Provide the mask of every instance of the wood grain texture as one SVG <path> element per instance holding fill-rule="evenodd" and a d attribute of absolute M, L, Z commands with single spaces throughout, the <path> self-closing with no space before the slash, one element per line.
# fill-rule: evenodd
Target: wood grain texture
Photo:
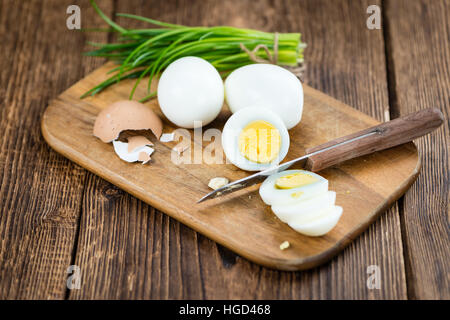
<path fill-rule="evenodd" d="M 387 39 L 389 58 L 390 82 L 395 113 L 401 115 L 428 107 L 439 107 L 446 117 L 445 126 L 432 134 L 417 140 L 417 145 L 423 158 L 423 169 L 417 181 L 405 196 L 402 203 L 403 213 L 402 220 L 408 284 L 408 297 L 418 299 L 450 299 L 450 288 L 448 270 L 450 264 L 449 233 L 449 154 L 450 136 L 448 122 L 450 110 L 450 28 L 449 19 L 450 5 L 449 1 L 423 1 L 386 1 L 384 8 L 388 28 Z"/>
<path fill-rule="evenodd" d="M 2 133 L 0 148 L 0 299 L 64 299 L 66 291 L 67 268 L 71 262 L 81 205 L 81 199 L 86 171 L 51 150 L 42 138 L 40 131 L 40 119 L 48 101 L 102 62 L 84 58 L 64 48 L 83 47 L 86 39 L 82 34 L 69 31 L 66 26 L 66 9 L 71 1 L 1 1 L 0 6 L 0 34 L 3 40 L 2 49 L 0 88 L 1 101 L 0 112 L 0 129 Z M 95 15 L 87 13 L 85 18 L 96 20 Z M 80 5 L 86 7 L 88 1 L 81 1 Z"/>
<path fill-rule="evenodd" d="M 398 219 L 392 212 L 385 215 L 347 250 L 327 266 L 312 271 L 297 274 L 276 272 L 255 266 L 219 247 L 214 243 L 196 234 L 189 229 L 170 220 L 175 227 L 166 229 L 169 233 L 161 236 L 156 252 L 165 256 L 162 260 L 156 255 L 158 269 L 145 270 L 142 266 L 125 265 L 119 255 L 111 262 L 109 275 L 125 277 L 129 274 L 138 274 L 147 279 L 151 278 L 153 286 L 144 285 L 141 278 L 134 276 L 130 278 L 134 288 L 142 293 L 139 297 L 204 297 L 315 298 L 406 298 Z M 284 2 L 280 3 L 260 2 L 249 10 L 249 2 L 241 1 L 230 5 L 212 2 L 201 6 L 197 2 L 179 3 L 166 2 L 162 4 L 144 5 L 134 1 L 135 10 L 119 10 L 143 14 L 174 22 L 190 24 L 228 24 L 280 31 L 301 30 L 306 40 L 311 39 L 309 53 L 310 67 L 307 78 L 314 79 L 314 85 L 381 119 L 387 103 L 382 34 L 365 30 L 365 16 L 360 14 L 369 4 L 364 3 L 351 7 L 346 3 L 310 3 Z M 76 297 L 97 297 L 108 292 L 107 297 L 126 297 L 128 293 L 116 289 L 116 282 L 108 278 L 96 279 L 93 274 L 89 279 L 89 292 L 75 293 Z M 366 267 L 371 264 L 379 264 L 384 281 L 382 290 L 370 291 L 365 287 Z M 106 267 L 103 261 L 93 262 L 87 252 L 80 255 L 100 267 Z M 178 229 L 184 236 L 183 241 L 172 243 L 166 241 L 171 237 L 179 238 Z M 86 241 L 91 243 L 102 235 L 90 232 Z M 193 279 L 189 292 L 183 284 L 189 284 L 188 279 Z M 135 215 L 126 211 L 129 207 L 125 206 L 121 214 Z M 167 261 L 181 261 L 177 267 Z M 119 220 L 113 220 L 109 228 L 113 228 Z M 224 288 L 217 293 L 216 287 Z M 347 57 L 352 57 L 353 61 L 347 61 Z M 170 272 L 158 271 L 165 268 Z M 162 250 L 162 243 L 168 244 Z M 358 28 L 351 27 L 357 22 Z M 121 219 L 118 212 L 116 219 Z"/>
<path fill-rule="evenodd" d="M 3 133 L 0 160 L 0 298 L 60 298 L 64 296 L 67 263 L 72 263 L 66 250 L 75 239 L 73 231 L 80 218 L 87 230 L 81 229 L 78 243 L 81 247 L 76 263 L 83 261 L 83 291 L 70 291 L 70 298 L 234 298 L 343 299 L 406 298 L 406 279 L 410 298 L 448 298 L 448 235 L 445 226 L 445 214 L 448 210 L 448 156 L 448 126 L 428 138 L 418 140 L 424 167 L 418 181 L 400 204 L 400 210 L 408 211 L 400 219 L 405 226 L 405 253 L 402 249 L 398 204 L 394 206 L 338 256 L 324 266 L 306 272 L 281 272 L 263 268 L 244 259 L 68 161 L 48 148 L 39 133 L 38 122 L 47 102 L 103 62 L 81 56 L 86 36 L 105 42 L 104 34 L 81 34 L 65 29 L 65 9 L 75 1 L 0 1 L 0 33 L 3 39 L 0 81 L 0 127 Z M 448 17 L 448 1 L 383 1 L 383 31 L 365 29 L 366 9 L 369 4 L 381 4 L 380 1 L 259 1 L 250 3 L 246 1 L 115 1 L 116 11 L 137 13 L 169 21 L 189 24 L 249 26 L 272 31 L 301 31 L 309 46 L 306 52 L 308 69 L 305 77 L 309 84 L 380 120 L 389 106 L 387 93 L 383 33 L 386 38 L 389 63 L 391 112 L 393 117 L 432 105 L 441 107 L 448 120 Z M 368 290 L 366 268 L 372 264 L 379 265 L 382 275 L 382 290 Z M 76 0 L 82 9 L 82 27 L 103 25 L 84 0 Z M 108 15 L 114 10 L 113 1 L 102 0 L 98 3 Z M 404 275 L 403 252 L 406 256 L 407 279 Z M 96 230 L 115 234 L 108 238 Z M 113 242 L 113 236 L 120 236 L 122 243 Z M 70 218 L 59 216 L 66 208 Z M 81 218 L 77 214 L 82 203 Z"/>

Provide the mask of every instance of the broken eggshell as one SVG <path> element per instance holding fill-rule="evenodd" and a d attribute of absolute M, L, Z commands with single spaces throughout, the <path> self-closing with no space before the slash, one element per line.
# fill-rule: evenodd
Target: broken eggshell
<path fill-rule="evenodd" d="M 122 142 L 117 140 L 113 141 L 114 150 L 119 157 L 121 159 L 128 162 L 135 162 L 139 161 L 144 164 L 151 160 L 150 156 L 155 150 L 146 144 L 139 144 L 135 143 L 136 147 L 130 148 L 129 146 L 131 138 L 126 142 Z M 138 139 L 142 142 L 145 141 L 142 139 Z M 144 136 L 143 138 L 147 140 Z M 133 150 L 130 152 L 129 150 Z M 134 138 L 136 137 L 131 137 Z"/>
<path fill-rule="evenodd" d="M 95 121 L 93 132 L 93 134 L 104 142 L 107 143 L 118 139 L 120 133 L 125 130 L 146 130 L 150 129 L 157 138 L 159 139 L 162 133 L 163 125 L 161 119 L 148 107 L 138 102 L 129 100 L 124 100 L 113 103 L 99 113 Z"/>
<path fill-rule="evenodd" d="M 127 139 L 128 141 L 128 147 L 127 151 L 130 153 L 131 153 L 144 146 L 153 146 L 153 144 L 150 140 L 143 136 L 132 136 Z"/>

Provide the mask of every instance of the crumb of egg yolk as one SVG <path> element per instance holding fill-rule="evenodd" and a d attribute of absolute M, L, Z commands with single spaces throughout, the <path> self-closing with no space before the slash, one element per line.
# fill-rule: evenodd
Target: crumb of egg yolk
<path fill-rule="evenodd" d="M 280 244 L 280 250 L 284 250 L 290 247 L 290 243 L 288 241 L 284 241 L 284 242 Z"/>
<path fill-rule="evenodd" d="M 292 197 L 296 199 L 300 198 L 301 196 L 302 194 L 303 196 L 303 192 L 299 191 L 300 192 L 295 192 L 291 194 L 291 198 Z"/>
<path fill-rule="evenodd" d="M 244 127 L 239 136 L 238 142 L 239 150 L 244 157 L 253 162 L 260 163 L 269 163 L 276 159 L 281 149 L 281 137 L 277 128 L 269 122 L 262 120 L 257 120 L 251 122 Z"/>

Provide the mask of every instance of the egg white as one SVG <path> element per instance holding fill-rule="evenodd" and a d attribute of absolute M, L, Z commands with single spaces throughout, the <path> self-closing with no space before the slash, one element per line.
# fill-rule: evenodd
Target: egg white
<path fill-rule="evenodd" d="M 286 205 L 296 203 L 313 197 L 317 195 L 328 191 L 328 180 L 312 172 L 301 170 L 287 170 L 269 176 L 262 184 L 259 190 L 259 193 L 263 201 L 268 205 Z M 295 188 L 287 189 L 279 189 L 275 187 L 276 180 L 280 177 L 288 174 L 292 174 L 295 173 L 303 173 L 314 177 L 317 181 L 307 185 Z M 299 192 L 303 192 L 299 197 L 294 197 L 291 195 Z"/>
<path fill-rule="evenodd" d="M 222 79 L 219 73 L 212 64 L 202 58 L 189 56 L 178 59 L 171 63 L 163 72 L 159 80 L 157 91 L 157 97 L 162 112 L 170 121 L 180 127 L 187 128 L 192 128 L 207 125 L 216 118 L 222 107 L 224 100 L 224 87 Z"/>
<path fill-rule="evenodd" d="M 300 122 L 302 116 L 303 106 L 303 90 L 302 85 L 298 78 L 291 72 L 279 66 L 271 64 L 252 64 L 235 69 L 225 80 L 225 94 L 227 103 L 233 113 L 245 108 L 252 106 L 265 106 L 280 116 L 289 130 Z"/>
<path fill-rule="evenodd" d="M 268 109 L 260 107 L 249 107 L 240 110 L 232 115 L 228 120 L 225 125 L 222 132 L 222 146 L 227 159 L 233 164 L 243 170 L 250 171 L 259 171 L 267 169 L 272 166 L 277 165 L 284 159 L 288 152 L 290 141 L 288 132 L 283 122 L 279 116 Z M 262 120 L 271 123 L 279 132 L 281 139 L 281 147 L 278 155 L 272 162 L 263 164 L 251 161 L 243 156 L 240 151 L 238 142 L 240 133 L 249 123 L 258 120 Z"/>
<path fill-rule="evenodd" d="M 286 223 L 293 221 L 299 222 L 303 221 L 307 221 L 311 220 L 318 215 L 318 213 L 325 209 L 332 207 L 334 205 L 336 197 L 336 193 L 332 191 L 327 191 L 327 192 L 318 194 L 318 195 L 308 199 L 301 201 L 296 202 L 292 204 L 284 205 L 272 205 L 271 209 L 278 218 L 282 221 Z"/>
<path fill-rule="evenodd" d="M 338 206 L 333 206 L 320 213 L 320 215 L 314 219 L 308 222 L 298 221 L 293 221 L 289 223 L 289 226 L 298 232 L 310 236 L 321 236 L 329 232 L 335 227 L 339 220 L 341 216 L 343 211 L 342 207 Z"/>

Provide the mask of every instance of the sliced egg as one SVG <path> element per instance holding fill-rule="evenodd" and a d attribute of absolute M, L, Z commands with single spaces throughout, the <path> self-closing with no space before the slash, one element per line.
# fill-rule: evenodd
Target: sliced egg
<path fill-rule="evenodd" d="M 239 168 L 249 171 L 257 171 L 264 170 L 282 161 L 288 152 L 290 140 L 288 132 L 281 118 L 276 114 L 268 109 L 259 107 L 248 107 L 235 113 L 229 118 L 224 127 L 222 134 L 222 144 L 224 152 L 228 160 Z"/>
<path fill-rule="evenodd" d="M 317 196 L 301 201 L 299 201 L 289 205 L 272 205 L 272 210 L 277 216 L 281 220 L 286 223 L 293 220 L 298 221 L 302 220 L 303 221 L 308 221 L 312 217 L 317 216 L 317 213 L 326 208 L 333 206 L 335 202 L 336 193 L 332 191 L 327 191 L 327 192 L 318 194 Z"/>
<path fill-rule="evenodd" d="M 308 222 L 299 222 L 295 221 L 289 223 L 289 226 L 298 232 L 310 236 L 321 236 L 327 233 L 336 226 L 341 216 L 343 211 L 342 207 L 338 206 L 333 206 L 320 213 L 318 217 L 313 219 Z"/>
<path fill-rule="evenodd" d="M 312 172 L 301 170 L 287 170 L 269 176 L 262 184 L 259 190 L 260 196 L 265 203 L 269 205 L 286 205 L 299 202 L 313 197 L 319 194 L 326 193 L 328 190 L 328 180 Z M 290 183 L 291 188 L 287 188 Z"/>
<path fill-rule="evenodd" d="M 277 217 L 298 232 L 310 236 L 320 236 L 325 234 L 335 227 L 342 214 L 342 207 L 335 206 L 336 193 L 332 191 L 328 191 L 328 181 L 324 178 L 314 173 L 303 170 L 287 170 L 269 176 L 263 183 L 260 188 L 259 192 L 262 199 L 266 204 L 270 205 L 273 212 Z"/>

